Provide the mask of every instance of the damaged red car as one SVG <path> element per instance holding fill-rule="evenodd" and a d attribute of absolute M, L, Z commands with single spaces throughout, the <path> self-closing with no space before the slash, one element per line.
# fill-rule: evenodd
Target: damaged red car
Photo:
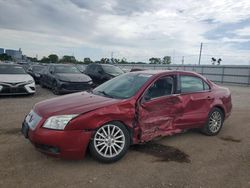
<path fill-rule="evenodd" d="M 22 132 L 38 150 L 49 155 L 70 159 L 80 159 L 84 157 L 88 148 L 93 157 L 102 162 L 113 162 L 122 158 L 126 153 L 130 145 L 137 144 L 149 141 L 159 136 L 167 136 L 182 132 L 191 128 L 199 128 L 204 134 L 212 136 L 218 134 L 222 127 L 224 120 L 230 115 L 232 106 L 230 91 L 226 88 L 218 86 L 197 73 L 181 71 L 148 71 L 133 72 L 127 73 L 108 81 L 91 91 L 87 92 L 81 92 L 54 98 L 37 103 L 31 111 L 26 117 L 22 125 Z"/>

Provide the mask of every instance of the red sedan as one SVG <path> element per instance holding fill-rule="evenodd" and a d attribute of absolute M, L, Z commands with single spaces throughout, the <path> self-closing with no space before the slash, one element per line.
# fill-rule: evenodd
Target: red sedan
<path fill-rule="evenodd" d="M 22 126 L 22 131 L 25 137 L 28 138 L 35 147 L 42 152 L 51 155 L 68 159 L 79 159 L 83 158 L 88 147 L 94 159 L 104 162 L 113 162 L 118 160 L 124 156 L 130 145 L 149 141 L 159 136 L 166 136 L 175 134 L 191 128 L 199 128 L 207 135 L 212 136 L 218 134 L 222 127 L 224 120 L 230 115 L 232 107 L 230 91 L 213 83 L 207 79 L 196 73 L 180 71 L 152 71 L 148 70 L 144 71 L 127 73 L 117 77 L 101 85 L 90 92 L 81 92 L 46 100 L 35 105 L 31 111 L 26 117 Z"/>

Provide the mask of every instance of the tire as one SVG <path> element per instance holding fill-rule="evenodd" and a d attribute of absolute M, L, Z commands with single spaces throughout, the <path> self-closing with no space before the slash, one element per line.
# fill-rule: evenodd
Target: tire
<path fill-rule="evenodd" d="M 39 84 L 41 88 L 45 88 L 45 86 L 41 80 L 40 79 Z"/>
<path fill-rule="evenodd" d="M 54 81 L 52 87 L 52 91 L 55 95 L 59 95 L 60 93 L 58 86 L 56 81 Z"/>
<path fill-rule="evenodd" d="M 95 133 L 90 143 L 89 147 L 92 157 L 101 162 L 106 163 L 111 163 L 120 160 L 126 153 L 130 145 L 130 136 L 128 131 L 121 122 L 111 122 L 109 123 L 104 125 L 99 128 L 98 129 Z"/>
<path fill-rule="evenodd" d="M 209 136 L 213 136 L 217 135 L 220 131 L 223 125 L 224 119 L 224 114 L 221 109 L 220 109 L 216 107 L 211 110 L 208 116 L 208 119 L 205 125 L 202 130 L 203 133 Z"/>

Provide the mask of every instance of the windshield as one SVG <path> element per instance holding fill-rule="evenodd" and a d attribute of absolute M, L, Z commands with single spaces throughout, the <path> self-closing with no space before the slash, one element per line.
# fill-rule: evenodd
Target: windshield
<path fill-rule="evenodd" d="M 102 65 L 102 67 L 104 71 L 105 72 L 112 75 L 119 75 L 124 73 L 119 67 L 107 65 Z"/>
<path fill-rule="evenodd" d="M 33 66 L 32 69 L 34 72 L 39 72 L 44 69 L 44 66 Z"/>
<path fill-rule="evenodd" d="M 6 65 L 0 65 L 0 74 L 26 74 L 25 70 L 20 66 Z"/>
<path fill-rule="evenodd" d="M 55 66 L 55 73 L 61 73 L 76 74 L 80 74 L 81 72 L 74 66 L 58 65 L 60 66 Z"/>
<path fill-rule="evenodd" d="M 140 74 L 128 73 L 114 78 L 110 80 L 99 86 L 93 90 L 93 93 L 97 95 L 101 95 L 112 98 L 125 99 L 129 98 L 136 94 L 136 93 L 142 86 L 152 75 L 148 74 Z"/>

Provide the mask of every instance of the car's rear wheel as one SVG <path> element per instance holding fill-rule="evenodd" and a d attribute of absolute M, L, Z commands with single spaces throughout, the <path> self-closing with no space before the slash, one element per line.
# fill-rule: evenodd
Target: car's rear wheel
<path fill-rule="evenodd" d="M 89 147 L 90 148 L 90 152 L 93 157 L 99 161 L 106 163 L 109 163 L 114 162 L 122 158 L 126 153 L 129 147 L 130 143 L 130 138 L 128 130 L 124 127 L 124 125 L 119 122 L 112 122 L 107 124 L 106 124 L 99 128 L 95 133 Z"/>
<path fill-rule="evenodd" d="M 207 135 L 212 136 L 217 135 L 220 131 L 222 127 L 224 119 L 224 115 L 222 111 L 218 108 L 213 108 L 211 112 L 209 113 L 207 122 L 205 126 L 203 127 L 202 132 Z"/>

